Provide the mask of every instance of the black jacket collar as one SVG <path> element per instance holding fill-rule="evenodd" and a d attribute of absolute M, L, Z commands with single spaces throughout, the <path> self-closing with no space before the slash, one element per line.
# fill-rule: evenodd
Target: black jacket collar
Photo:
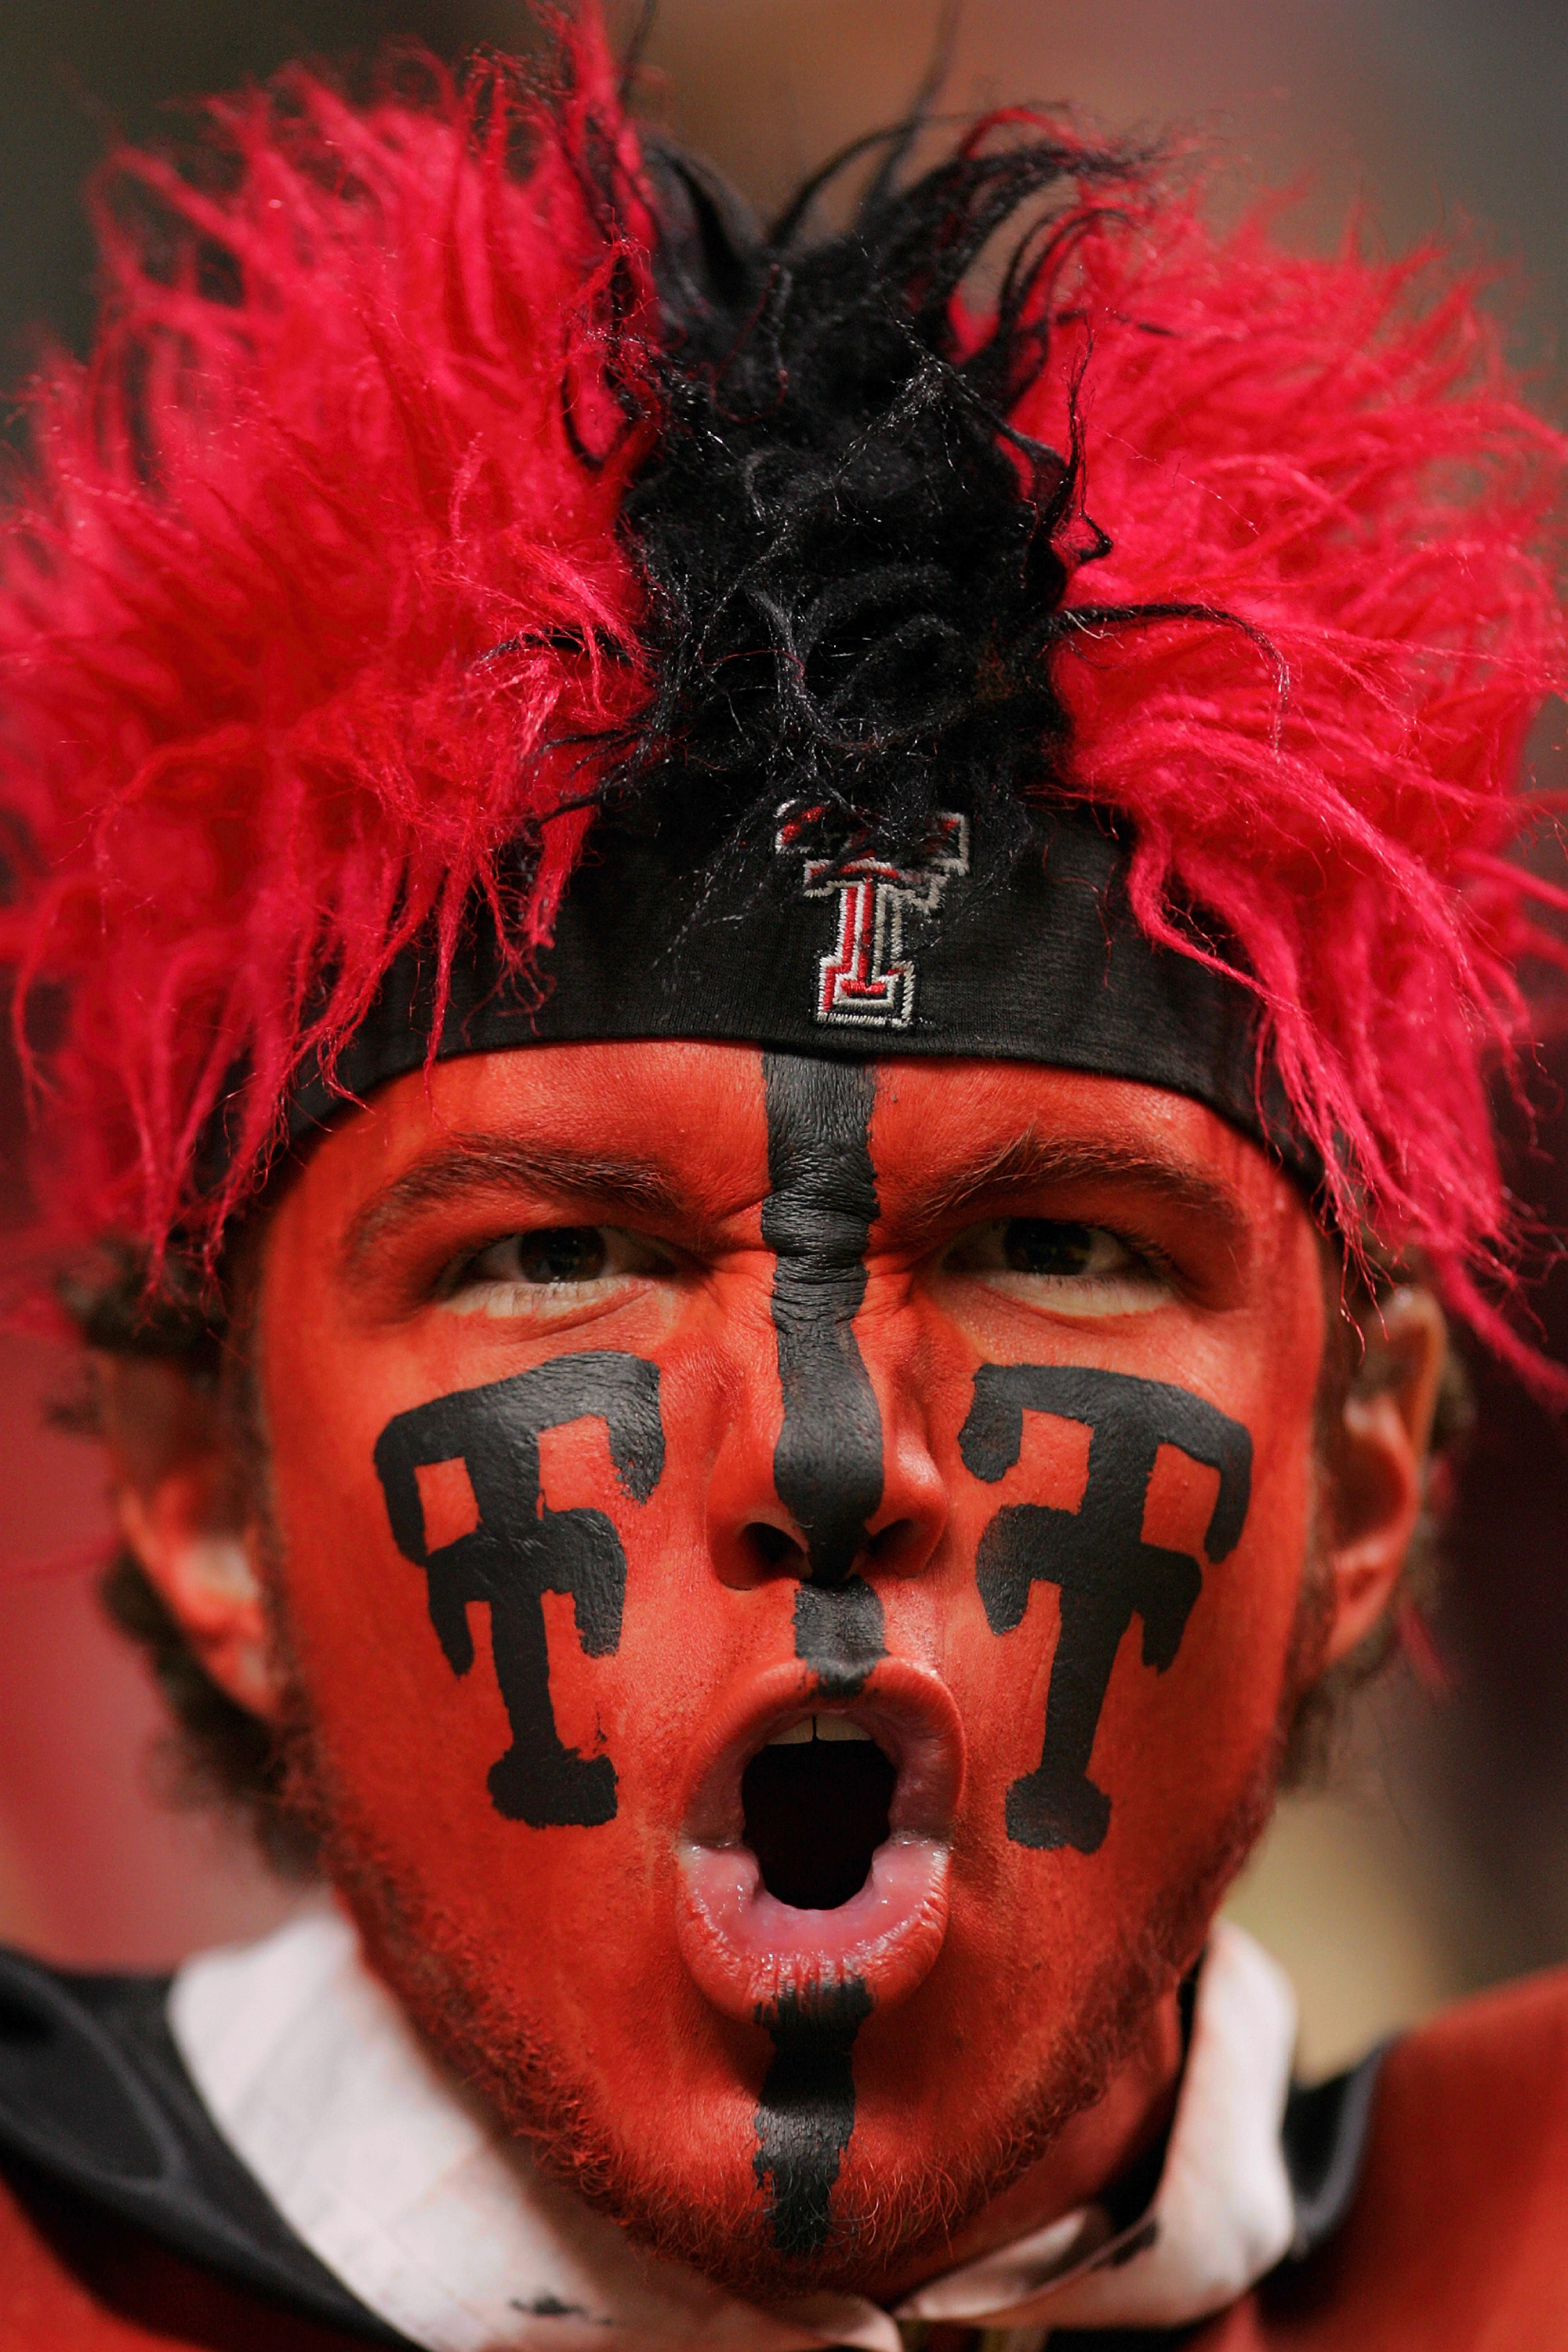
<path fill-rule="evenodd" d="M 365 2308 L 296 2236 L 214 2126 L 180 2058 L 166 2021 L 167 1977 L 67 1973 L 0 1947 L 0 2171 L 14 2163 L 145 2231 L 162 2243 L 226 2278 L 366 2342 L 413 2351 L 405 2340 Z M 1291 2088 L 1281 2137 L 1298 2218 L 1289 2262 L 1300 2262 L 1332 2236 L 1354 2201 L 1382 2055 L 1381 2049 L 1350 2071 L 1310 2089 Z M 1114 2330 L 1093 2338 L 1109 2352 L 1119 2338 Z"/>

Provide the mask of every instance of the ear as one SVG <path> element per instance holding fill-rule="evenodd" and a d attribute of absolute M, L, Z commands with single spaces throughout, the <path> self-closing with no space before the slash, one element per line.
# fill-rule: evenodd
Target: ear
<path fill-rule="evenodd" d="M 1425 1470 L 1447 1346 L 1445 1319 L 1431 1292 L 1415 1285 L 1394 1288 L 1374 1309 L 1363 1362 L 1349 1385 L 1340 1426 L 1331 1433 L 1331 1469 L 1326 1561 L 1330 1601 L 1327 1641 L 1321 1662 L 1325 1668 L 1346 1657 L 1373 1629 L 1392 1600 L 1422 1507 Z"/>
<path fill-rule="evenodd" d="M 177 1360 L 101 1354 L 94 1359 L 101 1422 L 110 1460 L 113 1502 L 122 1538 L 184 1635 L 192 1652 L 210 1679 L 240 1706 L 265 1719 L 276 1719 L 279 1705 L 254 1528 L 237 1505 L 238 1483 L 217 1397 Z"/>

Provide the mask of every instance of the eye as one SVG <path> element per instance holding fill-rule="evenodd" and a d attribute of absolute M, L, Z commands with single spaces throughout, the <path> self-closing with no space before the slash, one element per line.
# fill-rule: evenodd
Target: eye
<path fill-rule="evenodd" d="M 612 1297 L 618 1284 L 669 1272 L 672 1260 L 645 1237 L 609 1226 L 557 1226 L 508 1234 L 450 1270 L 443 1286 L 444 1304 L 456 1311 L 502 1317 L 538 1317 Z"/>
<path fill-rule="evenodd" d="M 1165 1303 L 1173 1295 L 1172 1283 L 1156 1254 L 1106 1228 L 1069 1221 L 1020 1217 L 972 1227 L 951 1245 L 942 1263 L 942 1272 L 966 1276 L 1054 1312 L 1088 1317 L 1144 1312 Z"/>

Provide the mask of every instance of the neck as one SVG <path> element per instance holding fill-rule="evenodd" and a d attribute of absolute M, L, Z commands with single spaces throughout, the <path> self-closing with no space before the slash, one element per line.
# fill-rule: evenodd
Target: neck
<path fill-rule="evenodd" d="M 1171 2128 L 1184 2060 L 1179 1993 L 1174 1990 L 1150 2014 L 1143 2032 L 1100 2099 L 1069 2121 L 1043 2156 L 997 2195 L 952 2239 L 866 2289 L 875 2301 L 889 2305 L 934 2275 L 973 2261 L 1031 2233 L 1100 2197 L 1143 2158 Z"/>

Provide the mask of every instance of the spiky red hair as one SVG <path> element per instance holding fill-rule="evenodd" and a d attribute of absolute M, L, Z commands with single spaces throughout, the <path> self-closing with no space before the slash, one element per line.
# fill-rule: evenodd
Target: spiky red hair
<path fill-rule="evenodd" d="M 1471 1280 L 1508 1229 L 1483 1075 L 1489 1055 L 1513 1050 L 1527 1017 L 1513 970 L 1527 944 L 1560 955 L 1523 918 L 1528 878 L 1504 859 L 1527 817 L 1520 785 L 1527 732 L 1565 676 L 1559 536 L 1568 443 L 1520 403 L 1474 278 L 1458 279 L 1435 250 L 1374 268 L 1349 244 L 1331 261 L 1289 255 L 1258 215 L 1221 244 L 1189 207 L 1142 216 L 1134 234 L 1096 226 L 1077 256 L 1077 332 L 1016 420 L 1036 432 L 1061 423 L 1066 386 L 1079 371 L 1086 502 L 1115 543 L 1091 577 L 1095 599 L 1169 601 L 1224 610 L 1258 635 L 1193 620 L 1089 637 L 1058 673 L 1073 715 L 1079 789 L 1136 816 L 1132 903 L 1148 932 L 1194 953 L 1191 923 L 1171 921 L 1173 903 L 1205 908 L 1238 949 L 1266 1011 L 1259 1043 L 1325 1161 L 1339 1222 L 1426 1254 L 1455 1304 L 1510 1344 Z"/>
<path fill-rule="evenodd" d="M 603 210 L 613 156 L 579 167 L 616 115 L 603 52 L 579 42 L 574 80 L 547 105 L 499 66 L 461 91 L 427 59 L 363 110 L 304 71 L 210 110 L 211 185 L 144 154 L 113 158 L 92 204 L 102 255 L 102 326 L 88 365 L 52 364 L 33 395 L 37 478 L 9 515 L 0 610 L 3 794 L 36 872 L 19 922 L 23 987 L 58 977 L 69 990 L 68 1035 L 47 1069 L 75 1228 L 209 1242 L 258 1180 L 302 1051 L 331 1055 L 362 1016 L 392 955 L 431 928 L 447 956 L 473 888 L 496 892 L 500 853 L 531 827 L 542 844 L 533 894 L 505 916 L 521 943 L 542 940 L 588 821 L 583 742 L 616 734 L 646 696 L 638 582 L 616 527 L 626 484 L 652 435 L 655 403 L 635 381 L 647 257 Z M 526 179 L 514 168 L 521 138 L 535 149 Z"/>
<path fill-rule="evenodd" d="M 628 494 L 659 441 L 650 216 L 605 196 L 637 166 L 590 35 L 561 99 L 546 109 L 495 70 L 459 91 L 437 73 L 356 110 L 304 72 L 213 114 L 226 170 L 204 186 L 147 158 L 120 158 L 100 197 L 105 325 L 89 367 L 52 366 L 37 393 L 37 473 L 13 511 L 0 615 L 5 794 L 38 862 L 16 918 L 26 982 L 63 982 L 69 1007 L 50 1074 L 76 1229 L 212 1241 L 259 1179 L 300 1058 L 333 1059 L 399 949 L 431 935 L 447 958 L 475 890 L 489 891 L 521 958 L 545 936 L 612 747 L 629 739 L 656 684 L 647 576 L 623 526 Z M 1392 266 L 1289 257 L 1258 222 L 1219 239 L 1192 200 L 1132 195 L 1057 233 L 1016 328 L 1048 355 L 1018 375 L 1012 425 L 1082 455 L 1082 493 L 1057 517 L 1069 585 L 1051 663 L 1076 732 L 1058 788 L 1110 804 L 1132 824 L 1138 919 L 1183 953 L 1204 953 L 1193 909 L 1261 997 L 1261 1046 L 1325 1163 L 1341 1224 L 1427 1251 L 1458 1301 L 1506 1227 L 1480 1068 L 1521 1019 L 1510 970 L 1525 932 L 1510 843 L 1524 734 L 1565 667 L 1551 528 L 1568 446 L 1519 402 L 1476 291 L 1431 255 Z M 497 861 L 521 835 L 541 850 L 521 903 L 503 903 Z M 1226 614 L 1100 629 L 1094 610 L 1176 604 Z M 989 322 L 952 310 L 944 365 L 979 348 Z M 153 200 L 154 226 L 133 233 L 111 196 L 133 187 Z M 1113 541 L 1102 561 L 1081 559 L 1083 504 Z M 220 1172 L 201 1164 L 216 1120 L 226 1131 Z"/>

